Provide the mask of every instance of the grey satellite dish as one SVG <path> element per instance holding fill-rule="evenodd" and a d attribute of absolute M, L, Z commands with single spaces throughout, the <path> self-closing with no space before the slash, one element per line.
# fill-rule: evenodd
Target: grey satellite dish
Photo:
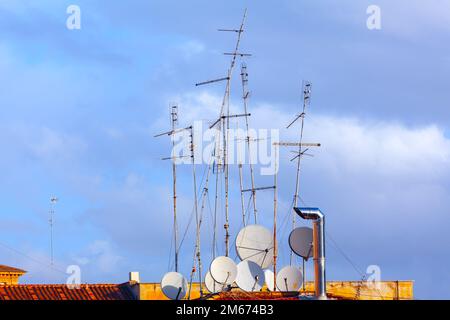
<path fill-rule="evenodd" d="M 268 290 L 270 291 L 274 291 L 275 288 L 276 290 L 274 283 L 275 283 L 274 279 L 275 280 L 274 272 L 271 270 L 268 269 L 264 271 L 265 278 L 265 282 Z"/>
<path fill-rule="evenodd" d="M 289 240 L 289 244 L 292 251 L 296 254 L 302 257 L 307 260 L 313 255 L 313 230 L 310 228 L 304 227 L 300 227 L 295 229 L 290 233 Z"/>
<path fill-rule="evenodd" d="M 162 291 L 166 297 L 172 300 L 179 300 L 183 299 L 186 295 L 188 286 L 187 280 L 185 279 L 183 275 L 177 272 L 170 272 L 165 274 L 161 282 Z"/>
<path fill-rule="evenodd" d="M 237 266 L 231 258 L 223 256 L 220 256 L 213 260 L 210 267 L 210 272 L 213 279 L 217 282 L 221 284 L 228 285 L 232 285 L 235 280 L 237 276 Z"/>
<path fill-rule="evenodd" d="M 301 270 L 297 268 L 292 266 L 285 266 L 281 271 L 277 273 L 276 281 L 277 287 L 280 291 L 289 292 L 298 291 L 302 284 L 302 275 Z"/>
<path fill-rule="evenodd" d="M 236 241 L 236 250 L 239 257 L 242 261 L 246 260 L 254 262 L 264 269 L 265 269 L 271 266 L 273 262 L 274 252 L 273 234 L 267 229 L 259 225 L 249 225 L 241 230 L 237 236 Z"/>
<path fill-rule="evenodd" d="M 208 271 L 205 277 L 204 283 L 205 282 L 206 289 L 211 293 L 217 293 L 221 291 L 223 287 L 224 286 L 220 284 L 213 279 L 210 272 Z"/>
<path fill-rule="evenodd" d="M 260 291 L 264 284 L 265 280 L 264 271 L 259 265 L 254 262 L 247 260 L 245 260 L 240 262 L 237 266 L 238 273 L 237 274 L 236 283 L 238 287 L 245 291 L 250 292 Z"/>

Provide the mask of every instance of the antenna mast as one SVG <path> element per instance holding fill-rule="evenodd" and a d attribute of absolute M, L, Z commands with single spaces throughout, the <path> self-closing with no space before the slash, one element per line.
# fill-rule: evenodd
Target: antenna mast
<path fill-rule="evenodd" d="M 179 254 L 178 241 L 178 234 L 177 211 L 177 197 L 176 180 L 177 182 L 176 173 L 176 164 L 175 160 L 177 156 L 172 154 L 171 157 L 161 159 L 164 160 L 172 160 L 173 187 L 173 222 L 174 242 L 175 254 L 174 252 L 175 258 L 175 270 L 177 273 L 179 268 L 178 259 Z M 175 140 L 173 136 L 176 133 L 186 129 L 177 129 L 178 123 L 178 106 L 174 104 L 170 107 L 171 123 L 171 131 L 165 132 L 157 135 L 154 137 L 159 137 L 165 135 L 170 136 L 172 141 L 172 150 L 174 150 L 175 144 Z"/>
<path fill-rule="evenodd" d="M 176 181 L 177 181 L 176 174 L 176 164 L 174 160 L 172 162 L 173 184 L 173 223 L 174 237 L 175 259 L 175 271 L 178 272 L 178 235 L 177 212 L 177 204 Z M 178 124 L 178 106 L 174 104 L 171 108 L 171 113 L 172 131 L 175 131 Z M 175 140 L 172 136 L 172 151 L 175 146 Z"/>
<path fill-rule="evenodd" d="M 253 203 L 254 219 L 254 223 L 257 224 L 257 214 L 256 197 L 256 193 L 254 177 L 253 164 L 251 150 L 250 136 L 249 131 L 249 123 L 248 116 L 245 116 L 246 134 L 247 132 L 246 140 L 247 144 L 247 148 L 249 156 L 249 162 L 251 181 L 251 189 L 252 195 L 251 193 Z M 246 63 L 242 63 L 241 68 L 242 90 L 243 95 L 244 113 L 247 114 L 248 104 L 248 100 L 250 93 L 248 90 L 248 75 Z"/>
<path fill-rule="evenodd" d="M 299 119 L 301 119 L 301 126 L 300 131 L 299 144 L 298 155 L 296 156 L 297 160 L 296 183 L 294 197 L 293 201 L 294 207 L 298 207 L 299 192 L 299 188 L 301 161 L 304 152 L 302 147 L 304 128 L 304 124 L 305 120 L 306 110 L 310 103 L 311 94 L 311 90 L 312 84 L 308 81 L 303 81 L 302 90 L 303 88 L 303 106 L 302 113 L 294 119 L 295 120 L 286 127 L 289 128 Z M 292 227 L 294 231 L 296 223 L 296 214 L 293 214 Z M 290 264 L 292 264 L 293 253 L 291 250 L 290 257 Z"/>
<path fill-rule="evenodd" d="M 51 260 L 51 264 L 53 267 L 54 261 L 53 242 L 53 232 L 54 218 L 54 214 L 55 212 L 54 207 L 58 200 L 58 198 L 54 196 L 52 196 L 50 200 L 50 209 L 49 213 L 50 213 L 49 223 L 50 227 L 50 242 Z"/>
<path fill-rule="evenodd" d="M 213 83 L 226 80 L 226 87 L 224 96 L 221 107 L 219 119 L 216 123 L 220 123 L 220 128 L 223 133 L 223 141 L 224 145 L 223 156 L 223 164 L 225 180 L 225 222 L 224 226 L 225 232 L 225 256 L 229 257 L 229 178 L 229 167 L 227 159 L 228 155 L 229 126 L 230 110 L 229 111 L 231 79 L 237 56 L 246 56 L 249 54 L 241 53 L 239 52 L 239 48 L 247 14 L 247 8 L 245 10 L 242 21 L 239 29 L 218 29 L 218 31 L 229 32 L 233 32 L 237 33 L 237 38 L 235 48 L 232 53 L 225 53 L 225 55 L 230 55 L 232 56 L 229 69 L 228 70 L 227 77 L 223 77 L 219 79 L 198 83 L 197 82 L 196 86 Z"/>

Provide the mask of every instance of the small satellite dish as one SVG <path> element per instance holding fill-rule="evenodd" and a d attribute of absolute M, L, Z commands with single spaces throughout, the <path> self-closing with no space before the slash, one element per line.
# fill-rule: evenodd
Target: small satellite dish
<path fill-rule="evenodd" d="M 265 282 L 268 290 L 270 291 L 274 291 L 275 283 L 275 279 L 274 272 L 271 270 L 268 269 L 264 271 L 265 278 Z"/>
<path fill-rule="evenodd" d="M 289 240 L 289 244 L 292 251 L 296 254 L 302 257 L 307 260 L 313 255 L 313 230 L 310 228 L 304 227 L 300 227 L 295 229 L 290 233 Z"/>
<path fill-rule="evenodd" d="M 260 291 L 264 284 L 265 280 L 264 271 L 259 265 L 254 262 L 247 260 L 245 260 L 240 262 L 237 266 L 237 274 L 236 283 L 238 287 L 245 291 L 250 292 Z"/>
<path fill-rule="evenodd" d="M 231 258 L 223 256 L 220 256 L 213 260 L 210 267 L 210 272 L 213 279 L 220 284 L 229 285 L 233 284 L 237 276 L 237 266 Z"/>
<path fill-rule="evenodd" d="M 236 241 L 236 250 L 239 257 L 242 261 L 246 260 L 254 262 L 264 269 L 265 269 L 271 266 L 273 262 L 274 249 L 273 234 L 267 229 L 259 225 L 249 225 L 241 230 L 237 236 Z"/>
<path fill-rule="evenodd" d="M 183 299 L 186 295 L 188 286 L 187 281 L 181 273 L 175 272 L 170 272 L 165 274 L 161 282 L 162 291 L 166 297 L 172 300 L 179 300 Z"/>
<path fill-rule="evenodd" d="M 277 287 L 280 291 L 289 292 L 298 291 L 302 284 L 302 275 L 301 271 L 297 268 L 293 266 L 285 266 L 277 275 Z"/>
<path fill-rule="evenodd" d="M 205 282 L 206 289 L 211 293 L 217 293 L 221 291 L 223 287 L 224 286 L 220 284 L 213 279 L 210 272 L 208 271 L 205 277 L 204 283 Z"/>

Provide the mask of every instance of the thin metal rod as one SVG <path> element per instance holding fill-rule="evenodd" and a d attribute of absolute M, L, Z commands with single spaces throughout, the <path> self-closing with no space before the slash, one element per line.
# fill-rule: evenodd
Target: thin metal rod
<path fill-rule="evenodd" d="M 274 292 L 276 289 L 276 284 L 277 264 L 277 249 L 278 251 L 277 244 L 277 193 L 278 163 L 277 158 L 278 160 L 278 146 L 275 146 L 275 163 L 274 184 L 274 210 L 273 227 L 274 255 L 273 259 L 274 279 Z"/>
<path fill-rule="evenodd" d="M 243 186 L 243 177 L 242 162 L 240 162 L 238 167 L 239 171 L 239 176 L 240 190 L 241 204 L 242 218 L 242 222 L 244 228 L 246 226 L 245 209 L 245 204 Z"/>
<path fill-rule="evenodd" d="M 294 197 L 294 207 L 298 207 L 298 203 L 300 188 L 300 173 L 303 150 L 302 151 L 303 143 L 304 125 L 305 121 L 306 109 L 309 102 L 311 90 L 311 84 L 306 82 L 303 86 L 303 108 L 302 112 L 300 116 L 301 120 L 301 124 L 299 142 L 298 156 L 297 160 L 296 181 Z M 294 230 L 296 225 L 296 214 L 293 214 L 292 219 L 292 230 Z M 292 265 L 293 256 L 293 252 L 291 249 L 290 256 L 290 264 Z"/>
<path fill-rule="evenodd" d="M 49 220 L 50 230 L 50 238 L 51 266 L 55 265 L 54 264 L 54 245 L 53 236 L 54 216 L 54 207 L 56 203 L 59 200 L 55 197 L 51 197 L 50 202 L 50 216 Z"/>
<path fill-rule="evenodd" d="M 224 53 L 224 55 L 229 55 L 233 56 L 234 55 L 242 57 L 248 57 L 253 55 L 251 54 L 243 53 L 239 53 L 238 52 L 234 53 Z"/>
<path fill-rule="evenodd" d="M 228 77 L 224 77 L 222 78 L 216 79 L 202 82 L 194 84 L 196 85 L 194 86 L 200 86 L 214 83 L 223 81 L 228 80 L 230 79 Z"/>
<path fill-rule="evenodd" d="M 248 116 L 245 116 L 245 121 L 247 137 L 246 136 L 248 155 L 249 153 L 249 163 L 251 183 L 252 199 L 253 205 L 254 221 L 257 225 L 257 207 L 256 194 L 254 174 L 252 156 L 251 149 L 251 145 L 249 131 L 249 121 Z M 247 114 L 248 112 L 248 102 L 249 92 L 247 87 L 248 81 L 248 77 L 247 68 L 245 64 L 242 64 L 241 67 L 242 94 L 243 98 L 244 109 L 244 113 Z"/>
<path fill-rule="evenodd" d="M 273 189 L 276 187 L 274 186 L 270 186 L 268 187 L 260 187 L 252 189 L 246 189 L 242 191 L 244 192 L 251 192 L 264 190 Z"/>
<path fill-rule="evenodd" d="M 251 116 L 251 114 L 250 113 L 246 113 L 244 114 L 228 115 L 223 115 L 218 119 L 209 127 L 210 129 L 216 126 L 222 119 L 227 118 L 233 118 L 244 117 Z"/>
<path fill-rule="evenodd" d="M 174 235 L 175 257 L 175 272 L 178 272 L 179 268 L 178 267 L 178 235 L 177 212 L 177 190 L 176 185 L 177 181 L 176 170 L 176 164 L 173 158 L 172 163 L 173 185 L 173 223 Z M 172 106 L 171 116 L 172 126 L 172 132 L 176 131 L 176 127 L 178 120 L 178 106 Z M 172 151 L 175 147 L 175 139 L 172 138 Z"/>
<path fill-rule="evenodd" d="M 195 161 L 194 129 L 191 126 L 191 134 L 190 136 L 191 140 L 190 149 L 191 147 L 192 167 L 193 182 L 194 196 L 194 209 L 196 220 L 196 236 L 195 255 L 197 259 L 198 267 L 198 271 L 200 290 L 200 296 L 203 297 L 202 284 L 202 272 L 201 253 L 200 249 L 201 245 L 200 239 L 201 240 L 200 234 L 201 218 L 199 215 L 198 209 L 197 186 L 196 178 Z M 195 266 L 193 269 L 194 270 Z"/>
<path fill-rule="evenodd" d="M 321 144 L 319 143 L 310 143 L 286 142 L 277 142 L 273 144 L 275 145 L 289 147 L 300 147 L 298 146 L 307 147 L 321 147 Z"/>

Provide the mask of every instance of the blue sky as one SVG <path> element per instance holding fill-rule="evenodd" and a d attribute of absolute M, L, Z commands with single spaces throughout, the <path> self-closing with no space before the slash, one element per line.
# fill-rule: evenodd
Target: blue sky
<path fill-rule="evenodd" d="M 195 89 L 196 82 L 224 75 L 229 59 L 221 54 L 233 48 L 234 36 L 215 32 L 217 28 L 238 26 L 245 6 L 250 10 L 241 50 L 254 54 L 247 62 L 250 77 L 252 125 L 264 128 L 282 128 L 299 110 L 301 80 L 306 78 L 314 83 L 313 98 L 306 125 L 306 138 L 324 143 L 314 158 L 305 160 L 301 196 L 307 204 L 321 207 L 326 212 L 328 233 L 363 272 L 370 265 L 379 265 L 384 280 L 415 280 L 416 298 L 450 298 L 450 277 L 446 268 L 449 263 L 450 155 L 448 77 L 450 73 L 449 2 L 412 0 L 342 1 L 154 1 L 132 0 L 124 2 L 2 0 L 0 4 L 0 134 L 1 158 L 0 213 L 4 226 L 0 239 L 0 263 L 21 267 L 30 271 L 23 281 L 36 283 L 65 282 L 66 265 L 80 264 L 83 282 L 125 282 L 129 271 L 140 271 L 143 281 L 158 281 L 168 269 L 171 228 L 171 168 L 159 159 L 169 153 L 169 142 L 152 136 L 168 127 L 168 104 L 173 101 L 179 103 L 182 122 L 213 119 L 219 111 L 222 85 Z M 328 248 L 328 279 L 357 280 L 361 277 L 332 244 Z M 286 151 L 280 177 L 280 221 L 287 219 L 293 191 L 293 166 Z M 185 229 L 192 209 L 190 167 L 180 166 L 180 229 Z M 55 267 L 50 269 L 48 213 L 50 195 L 59 196 L 55 221 Z M 366 9 L 371 4 L 380 5 L 382 17 L 382 30 L 371 31 L 366 28 Z M 73 3 L 81 7 L 81 30 L 68 30 L 66 8 Z M 188 232 L 182 256 L 182 271 L 187 275 L 191 268 L 192 227 Z M 259 199 L 263 224 L 270 228 L 271 198 L 263 196 Z M 204 244 L 204 266 L 209 264 L 210 221 L 205 217 Z M 281 265 L 287 261 L 286 229 L 280 235 Z M 280 133 L 287 139 L 294 139 L 297 133 L 293 130 Z M 235 84 L 234 104 L 239 107 L 239 85 Z M 232 221 L 239 219 L 239 205 L 236 201 Z M 258 177 L 258 184 L 268 184 L 271 178 Z M 234 191 L 238 181 L 231 181 Z M 199 176 L 205 168 L 198 166 Z"/>

